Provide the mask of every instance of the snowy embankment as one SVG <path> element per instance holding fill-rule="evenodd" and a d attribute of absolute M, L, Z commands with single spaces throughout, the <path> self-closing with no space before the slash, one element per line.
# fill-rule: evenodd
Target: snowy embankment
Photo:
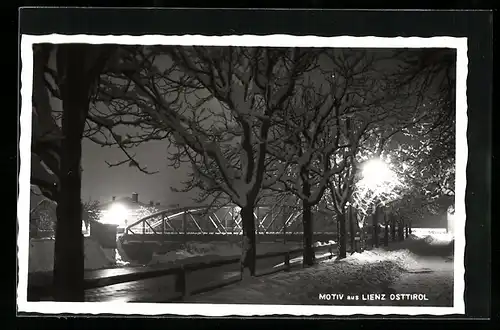
<path fill-rule="evenodd" d="M 161 254 L 159 253 L 154 253 L 153 258 L 149 265 L 155 265 L 174 262 L 182 260 L 187 261 L 186 259 L 200 261 L 216 260 L 221 257 L 236 257 L 241 255 L 241 247 L 239 243 L 225 242 L 211 242 L 207 243 L 195 242 L 187 242 L 184 246 L 178 249 Z M 289 242 L 285 244 L 281 243 L 256 243 L 257 254 L 260 255 L 272 252 L 284 252 L 302 248 L 302 242 Z M 328 244 L 335 244 L 331 241 L 328 243 L 315 242 L 314 246 L 320 246 Z"/>
<path fill-rule="evenodd" d="M 182 263 L 215 260 L 224 257 L 233 257 L 241 255 L 241 248 L 239 244 L 228 242 L 211 242 L 207 243 L 195 242 L 188 242 L 181 248 L 161 254 L 162 253 L 154 253 L 152 261 L 148 265 L 148 266 L 174 263 L 182 260 Z M 121 267 L 125 266 L 132 267 L 137 267 L 144 266 L 129 259 L 122 247 L 119 238 L 117 241 L 117 249 L 106 249 L 101 247 L 98 242 L 90 237 L 84 237 L 85 265 L 85 270 L 92 270 Z M 48 272 L 53 271 L 54 257 L 54 239 L 31 239 L 29 253 L 29 273 Z M 283 252 L 295 249 L 301 248 L 301 242 L 291 242 L 286 244 L 274 243 L 261 243 L 257 244 L 257 252 L 259 255 L 271 252 Z M 317 242 L 315 246 L 325 245 L 324 243 Z"/>
<path fill-rule="evenodd" d="M 313 267 L 286 273 L 281 273 L 249 280 L 244 282 L 200 295 L 191 297 L 188 301 L 211 303 L 301 304 L 354 305 L 381 305 L 446 306 L 452 304 L 453 270 L 453 263 L 449 262 L 452 254 L 452 242 L 429 236 L 422 238 L 413 236 L 403 242 L 394 243 L 390 249 L 381 248 L 354 254 L 342 260 L 326 260 Z M 425 294 L 428 300 L 392 300 L 388 298 L 402 293 Z M 386 300 L 367 301 L 362 298 L 370 294 L 382 294 Z M 320 294 L 343 294 L 342 299 L 321 299 Z M 445 246 L 448 251 L 449 259 L 441 257 Z M 435 248 L 438 253 L 434 256 L 428 256 L 428 252 Z M 359 300 L 347 300 L 347 295 L 358 296 Z"/>
<path fill-rule="evenodd" d="M 55 239 L 30 239 L 29 258 L 29 263 L 28 272 L 31 273 L 52 271 L 54 264 L 54 247 Z M 98 242 L 89 237 L 84 237 L 84 246 L 85 256 L 84 263 L 85 269 L 91 270 L 112 267 L 116 265 L 115 257 L 117 252 L 113 249 L 105 249 L 100 246 Z"/>
<path fill-rule="evenodd" d="M 437 237 L 442 237 L 451 236 L 451 233 L 447 233 L 449 232 L 444 228 L 420 228 L 416 227 L 418 228 L 412 228 L 412 234 L 415 236 L 423 238 L 428 236 Z"/>

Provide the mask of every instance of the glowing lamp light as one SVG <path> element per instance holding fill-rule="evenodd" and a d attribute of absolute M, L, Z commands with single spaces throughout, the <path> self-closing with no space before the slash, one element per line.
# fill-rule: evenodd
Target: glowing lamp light
<path fill-rule="evenodd" d="M 109 224 L 122 225 L 124 224 L 129 215 L 129 211 L 125 206 L 121 204 L 115 203 L 110 207 L 101 221 L 101 222 Z"/>
<path fill-rule="evenodd" d="M 375 158 L 365 162 L 362 169 L 363 180 L 367 186 L 375 187 L 385 182 L 393 180 L 393 174 L 389 167 L 387 163 L 378 158 Z"/>
<path fill-rule="evenodd" d="M 387 156 L 385 161 L 378 158 L 371 159 L 364 162 L 360 170 L 362 178 L 356 183 L 356 187 L 353 196 L 353 200 L 358 209 L 366 216 L 375 205 L 385 205 L 399 198 L 405 187 L 404 181 L 396 173 L 391 170 L 388 157 Z"/>

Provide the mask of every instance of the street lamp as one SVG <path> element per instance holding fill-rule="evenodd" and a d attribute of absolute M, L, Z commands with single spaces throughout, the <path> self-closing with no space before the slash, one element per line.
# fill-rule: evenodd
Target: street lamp
<path fill-rule="evenodd" d="M 375 204 L 381 203 L 384 204 L 389 201 L 396 199 L 399 195 L 400 191 L 404 186 L 404 184 L 396 173 L 391 170 L 390 165 L 387 160 L 379 158 L 373 158 L 364 162 L 360 168 L 360 179 L 356 184 L 354 195 L 354 202 L 358 208 L 365 212 Z"/>
<path fill-rule="evenodd" d="M 118 225 L 123 225 L 125 221 L 129 215 L 129 210 L 123 205 L 119 203 L 113 203 L 111 207 L 108 210 L 102 220 L 103 223 Z"/>
<path fill-rule="evenodd" d="M 362 168 L 363 182 L 367 187 L 372 189 L 377 187 L 382 184 L 393 180 L 394 174 L 389 168 L 388 164 L 379 158 L 375 158 L 365 162 Z"/>

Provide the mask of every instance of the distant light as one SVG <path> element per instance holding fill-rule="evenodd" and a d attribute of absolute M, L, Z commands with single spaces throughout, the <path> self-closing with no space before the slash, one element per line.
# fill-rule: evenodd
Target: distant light
<path fill-rule="evenodd" d="M 129 216 L 130 215 L 130 211 L 124 205 L 117 203 L 113 203 L 111 207 L 110 207 L 101 219 L 102 223 L 119 225 L 123 225 Z"/>

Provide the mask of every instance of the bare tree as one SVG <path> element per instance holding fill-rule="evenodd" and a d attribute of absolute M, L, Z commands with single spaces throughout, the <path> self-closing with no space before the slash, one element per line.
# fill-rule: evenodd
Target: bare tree
<path fill-rule="evenodd" d="M 38 185 L 44 194 L 57 202 L 57 217 L 54 259 L 54 298 L 59 301 L 84 301 L 83 277 L 84 261 L 82 226 L 82 208 L 80 192 L 81 182 L 81 141 L 89 108 L 90 98 L 110 54 L 114 50 L 114 46 L 97 46 L 78 44 L 61 44 L 56 47 L 52 45 L 35 45 L 34 50 L 33 105 L 35 121 L 32 148 L 32 153 L 36 155 L 35 164 L 43 166 L 45 177 L 31 176 L 32 183 Z M 57 96 L 62 102 L 62 113 L 60 124 L 53 118 L 53 109 L 50 102 L 50 96 Z M 52 52 L 56 54 L 56 68 L 50 68 L 49 60 Z"/>
<path fill-rule="evenodd" d="M 338 117 L 344 119 L 337 122 L 340 131 L 339 138 L 341 143 L 350 146 L 342 150 L 349 153 L 348 160 L 350 166 L 345 166 L 343 171 L 332 176 L 329 181 L 330 203 L 338 216 L 339 226 L 339 258 L 344 258 L 346 254 L 346 229 L 345 222 L 346 206 L 349 201 L 357 207 L 361 220 L 360 227 L 364 233 L 363 225 L 367 210 L 376 210 L 378 205 L 359 205 L 360 200 L 352 200 L 356 185 L 362 177 L 361 171 L 364 162 L 370 159 L 381 157 L 390 147 L 393 139 L 415 125 L 423 121 L 428 116 L 422 106 L 428 98 L 419 94 L 414 84 L 401 84 L 400 71 L 409 69 L 402 65 L 406 59 L 403 55 L 405 51 L 395 50 L 372 51 L 354 50 L 348 50 L 338 54 L 330 53 L 330 58 L 337 69 L 336 76 L 345 77 L 349 84 L 346 89 L 346 97 Z M 373 195 L 371 199 L 362 198 L 363 202 L 370 200 L 376 204 L 381 204 L 380 196 Z M 375 236 L 378 231 L 378 217 L 374 217 Z M 332 161 L 338 162 L 345 158 L 338 154 Z"/>
<path fill-rule="evenodd" d="M 394 202 L 397 207 L 393 207 L 400 223 L 400 227 L 406 226 L 411 235 L 411 219 L 422 217 L 441 212 L 454 205 L 455 169 L 455 144 L 456 122 L 455 117 L 456 111 L 455 100 L 456 80 L 455 82 L 456 55 L 455 50 L 447 49 L 431 49 L 407 54 L 404 61 L 404 70 L 399 72 L 400 85 L 409 87 L 420 92 L 422 100 L 422 107 L 426 112 L 426 116 L 421 121 L 414 125 L 406 128 L 403 132 L 408 140 L 418 141 L 418 143 L 401 143 L 391 150 L 395 160 L 402 165 L 397 168 L 398 174 L 406 180 L 411 189 L 411 194 L 403 195 L 401 199 Z"/>
<path fill-rule="evenodd" d="M 412 96 L 407 86 L 399 86 L 396 79 L 397 68 L 387 68 L 400 55 L 401 51 L 372 51 L 357 49 L 331 49 L 323 51 L 316 72 L 311 73 L 314 83 L 305 84 L 300 92 L 289 101 L 280 123 L 280 136 L 287 136 L 281 143 L 269 148 L 269 154 L 281 161 L 291 164 L 287 172 L 272 189 L 282 192 L 290 191 L 303 201 L 304 251 L 304 263 L 311 265 L 313 261 L 311 209 L 323 198 L 324 191 L 329 188 L 330 194 L 329 203 L 335 211 L 339 225 L 340 245 L 340 257 L 345 257 L 345 223 L 346 205 L 352 194 L 361 159 L 368 149 L 372 150 L 371 155 L 380 154 L 387 142 L 398 132 L 421 119 L 417 115 L 416 104 L 418 99 Z"/>
<path fill-rule="evenodd" d="M 121 57 L 115 71 L 123 77 L 118 85 L 115 77 L 104 85 L 101 95 L 108 95 L 108 109 L 113 110 L 105 116 L 94 116 L 96 131 L 101 125 L 111 130 L 118 123 L 147 127 L 151 135 L 145 137 L 124 137 L 112 131 L 113 142 L 91 138 L 98 143 L 118 144 L 125 150 L 136 143 L 149 139 L 169 139 L 172 165 L 179 166 L 183 163 L 190 163 L 194 174 L 187 189 L 198 188 L 211 196 L 223 196 L 239 206 L 243 225 L 242 272 L 255 275 L 255 230 L 254 209 L 264 187 L 272 184 L 264 177 L 267 169 L 283 172 L 287 165 L 268 159 L 267 152 L 269 145 L 275 140 L 272 131 L 274 119 L 296 91 L 298 78 L 313 65 L 315 53 L 309 50 L 291 49 L 224 47 L 174 47 L 159 46 L 144 48 L 140 51 Z M 130 156 L 126 161 L 140 167 Z"/>
<path fill-rule="evenodd" d="M 456 112 L 455 99 L 456 83 L 455 79 L 456 59 L 456 54 L 454 50 L 442 49 L 433 49 L 416 55 L 412 58 L 418 65 L 401 73 L 401 79 L 404 84 L 413 85 L 426 95 L 427 99 L 423 105 L 428 113 L 427 117 L 417 125 L 407 129 L 404 133 L 411 138 L 419 140 L 419 144 L 400 144 L 398 152 L 399 160 L 405 164 L 405 168 L 401 168 L 401 175 L 405 175 L 413 184 L 422 196 L 431 201 L 441 196 L 448 196 L 451 200 L 454 196 L 455 170 Z"/>
<path fill-rule="evenodd" d="M 51 92 L 56 88 L 50 83 L 50 79 L 46 73 L 48 70 L 50 57 L 54 50 L 53 45 L 45 44 L 41 44 L 33 47 L 34 57 L 33 89 L 32 104 L 33 102 L 32 136 L 31 155 L 32 153 L 31 179 L 31 183 L 39 187 L 43 195 L 52 200 L 57 200 L 58 196 L 59 170 L 60 154 L 60 143 L 62 136 L 60 127 L 53 116 L 53 109 L 50 102 L 50 98 L 53 93 L 59 96 L 59 92 Z"/>
<path fill-rule="evenodd" d="M 318 68 L 309 74 L 308 80 L 296 97 L 290 100 L 277 126 L 281 137 L 285 136 L 281 143 L 269 148 L 269 154 L 282 162 L 290 164 L 289 168 L 270 189 L 279 192 L 291 192 L 301 200 L 302 204 L 303 242 L 304 249 L 303 262 L 304 266 L 311 266 L 314 262 L 313 233 L 313 219 L 312 212 L 321 200 L 328 185 L 330 177 L 342 171 L 346 165 L 349 153 L 345 153 L 342 161 L 335 163 L 330 160 L 349 146 L 340 141 L 339 112 L 346 96 L 346 80 L 335 78 L 335 71 L 325 67 L 326 58 L 322 55 L 319 59 Z"/>

